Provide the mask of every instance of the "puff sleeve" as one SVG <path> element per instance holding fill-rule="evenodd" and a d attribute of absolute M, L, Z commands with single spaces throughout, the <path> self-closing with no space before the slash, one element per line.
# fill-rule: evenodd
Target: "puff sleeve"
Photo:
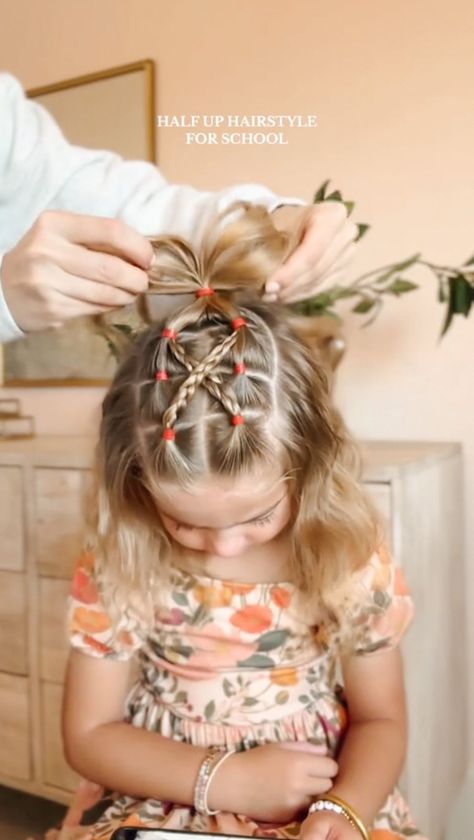
<path fill-rule="evenodd" d="M 356 639 L 353 652 L 357 655 L 370 655 L 382 649 L 393 648 L 399 644 L 411 623 L 414 615 L 414 605 L 401 568 L 396 566 L 390 553 L 384 544 L 371 557 L 367 565 L 358 574 L 358 584 L 360 595 L 360 606 L 356 609 L 354 617 L 354 627 Z"/>
<path fill-rule="evenodd" d="M 100 593 L 100 585 L 96 568 L 94 552 L 88 548 L 83 550 L 76 565 L 68 599 L 67 622 L 67 631 L 70 643 L 73 648 L 97 658 L 107 658 L 126 662 L 143 646 L 146 633 L 144 622 L 130 610 L 124 611 L 118 621 L 114 622 L 104 607 Z"/>

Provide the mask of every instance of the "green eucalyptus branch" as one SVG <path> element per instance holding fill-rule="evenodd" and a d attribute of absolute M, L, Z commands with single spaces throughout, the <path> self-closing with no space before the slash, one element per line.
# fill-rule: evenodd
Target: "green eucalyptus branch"
<path fill-rule="evenodd" d="M 385 296 L 399 297 L 420 287 L 401 274 L 416 265 L 426 266 L 434 275 L 438 284 L 438 300 L 446 305 L 446 316 L 441 335 L 446 333 L 455 314 L 461 314 L 467 317 L 474 302 L 474 268 L 469 270 L 474 264 L 474 254 L 459 267 L 437 265 L 421 258 L 421 254 L 417 253 L 407 259 L 364 273 L 347 285 L 335 285 L 307 300 L 290 305 L 291 311 L 305 315 L 325 315 L 340 318 L 334 308 L 340 301 L 351 298 L 357 298 L 351 312 L 362 315 L 372 313 L 369 319 L 364 323 L 363 327 L 370 325 L 381 311 Z M 343 201 L 349 216 L 353 211 L 355 203 L 351 201 L 345 201 L 338 190 L 326 195 L 327 188 L 330 182 L 326 180 L 315 193 L 313 204 L 331 200 Z M 371 226 L 364 224 L 358 224 L 359 231 L 355 241 L 360 240 Z"/>

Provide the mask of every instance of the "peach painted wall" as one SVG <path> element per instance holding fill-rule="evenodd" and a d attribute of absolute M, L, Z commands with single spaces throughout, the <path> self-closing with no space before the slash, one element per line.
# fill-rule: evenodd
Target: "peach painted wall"
<path fill-rule="evenodd" d="M 363 243 L 349 276 L 419 251 L 435 262 L 457 264 L 474 253 L 473 204 L 474 107 L 472 98 L 474 6 L 470 0 L 399 0 L 393 3 L 307 0 L 179 0 L 41 0 L 1 0 L 0 54 L 3 68 L 18 76 L 26 88 L 148 57 L 157 63 L 157 112 L 164 114 L 317 114 L 319 128 L 287 131 L 288 145 L 192 146 L 184 144 L 184 131 L 158 129 L 158 162 L 167 179 L 209 189 L 244 181 L 259 181 L 284 194 L 297 194 L 311 202 L 314 189 L 326 178 L 357 203 L 356 218 L 373 226 Z M 457 440 L 463 442 L 466 471 L 466 542 L 471 565 L 470 592 L 474 593 L 473 555 L 474 481 L 474 317 L 458 320 L 441 344 L 437 342 L 443 315 L 432 278 L 420 268 L 412 275 L 422 289 L 405 299 L 391 302 L 374 325 L 363 331 L 356 317 L 346 319 L 350 350 L 340 370 L 337 398 L 353 431 L 361 437 L 379 439 Z M 36 414 L 39 433 L 69 433 L 93 431 L 101 392 L 94 390 L 20 390 L 23 408 Z M 471 662 L 474 662 L 474 618 L 470 619 Z"/>

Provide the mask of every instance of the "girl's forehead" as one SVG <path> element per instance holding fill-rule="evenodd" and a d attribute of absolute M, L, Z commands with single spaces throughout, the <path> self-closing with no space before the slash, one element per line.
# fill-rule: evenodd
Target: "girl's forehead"
<path fill-rule="evenodd" d="M 276 488 L 284 485 L 286 478 L 280 468 L 262 467 L 260 470 L 238 476 L 231 476 L 211 475 L 201 478 L 187 487 L 183 487 L 176 483 L 160 481 L 157 491 L 157 496 L 164 499 L 183 499 L 196 500 L 208 498 L 214 496 L 224 496 L 236 500 L 240 498 L 247 500 L 253 497 L 260 499 L 262 495 L 271 494 Z"/>
<path fill-rule="evenodd" d="M 237 521 L 260 513 L 277 502 L 285 492 L 286 477 L 280 470 L 262 469 L 260 472 L 238 477 L 210 476 L 185 489 L 174 483 L 160 483 L 154 495 L 158 507 L 164 514 L 179 511 L 189 519 L 205 514 L 226 515 Z"/>

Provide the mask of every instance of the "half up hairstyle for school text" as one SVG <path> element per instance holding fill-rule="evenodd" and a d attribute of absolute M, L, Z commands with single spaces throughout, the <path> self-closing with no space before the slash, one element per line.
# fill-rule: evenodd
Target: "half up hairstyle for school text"
<path fill-rule="evenodd" d="M 167 582 L 172 559 L 180 550 L 162 525 L 153 500 L 155 490 L 164 479 L 187 489 L 209 475 L 239 476 L 257 469 L 277 458 L 291 485 L 296 510 L 292 534 L 291 577 L 320 625 L 329 626 L 343 638 L 352 573 L 364 566 L 381 540 L 378 517 L 360 482 L 360 454 L 331 400 L 325 368 L 292 327 L 286 308 L 260 300 L 267 279 L 298 244 L 298 231 L 292 236 L 276 229 L 266 208 L 237 201 L 208 223 L 198 250 L 178 235 L 150 238 L 156 258 L 149 272 L 151 294 L 174 296 L 170 314 L 149 324 L 127 350 L 104 400 L 96 463 L 96 489 L 91 524 L 104 599 L 118 612 L 132 604 L 150 616 Z"/>

